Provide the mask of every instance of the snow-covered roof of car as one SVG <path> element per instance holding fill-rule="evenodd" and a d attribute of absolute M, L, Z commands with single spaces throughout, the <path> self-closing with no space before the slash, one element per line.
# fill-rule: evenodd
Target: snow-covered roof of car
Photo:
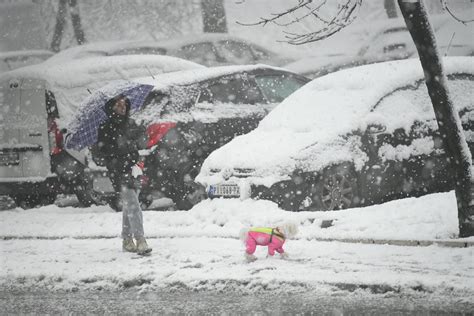
<path fill-rule="evenodd" d="M 185 70 L 172 73 L 168 73 L 157 76 L 155 78 L 149 77 L 139 78 L 132 80 L 143 84 L 155 85 L 155 90 L 162 90 L 167 88 L 172 85 L 187 85 L 222 76 L 245 72 L 249 72 L 261 69 L 271 69 L 281 71 L 290 72 L 285 69 L 262 64 L 257 64 L 255 65 L 242 65 L 222 66 L 205 68 Z"/>
<path fill-rule="evenodd" d="M 152 41 L 107 41 L 90 43 L 69 48 L 54 55 L 48 62 L 59 62 L 86 57 L 103 56 L 110 54 L 122 49 L 130 49 L 144 47 L 162 48 L 166 51 L 179 49 L 181 46 L 209 41 L 232 40 L 243 42 L 256 46 L 270 54 L 275 54 L 268 50 L 247 40 L 236 37 L 228 34 L 218 33 L 207 33 L 181 37 L 173 39 L 168 39 Z"/>
<path fill-rule="evenodd" d="M 0 52 L 0 59 L 3 59 L 15 57 L 19 57 L 40 56 L 52 56 L 54 53 L 50 51 L 46 50 L 21 50 L 17 51 L 12 51 Z"/>
<path fill-rule="evenodd" d="M 94 42 L 69 48 L 59 52 L 49 59 L 47 63 L 57 63 L 76 59 L 80 59 L 86 57 L 92 57 L 107 56 L 108 54 L 120 49 L 130 48 L 145 47 L 162 47 L 158 42 L 154 42 L 132 41 L 126 40 L 128 41 L 108 41 Z"/>
<path fill-rule="evenodd" d="M 44 63 L 21 68 L 0 74 L 0 82 L 16 80 L 20 82 L 26 80 L 43 80 L 46 84 L 46 88 L 51 90 L 54 94 L 57 101 L 60 115 L 59 123 L 63 126 L 67 126 L 67 120 L 71 118 L 73 114 L 82 101 L 89 95 L 89 90 L 92 92 L 110 81 L 117 80 L 128 80 L 149 75 L 154 75 L 186 69 L 204 68 L 204 66 L 197 64 L 193 62 L 170 56 L 146 55 L 129 55 L 125 56 L 96 57 L 85 60 L 78 60 L 56 64 Z"/>
<path fill-rule="evenodd" d="M 212 42 L 224 40 L 233 40 L 247 43 L 248 44 L 254 45 L 268 52 L 268 50 L 253 42 L 236 36 L 230 35 L 226 33 L 205 33 L 189 36 L 179 37 L 179 38 L 161 41 L 159 41 L 163 46 L 171 48 L 178 48 L 184 45 L 186 45 L 208 41 L 212 41 Z"/>
<path fill-rule="evenodd" d="M 322 167 L 330 161 L 339 159 L 351 161 L 354 154 L 349 150 L 350 142 L 339 137 L 369 124 L 369 114 L 378 101 L 396 89 L 423 79 L 423 72 L 418 58 L 367 65 L 344 70 L 315 79 L 298 90 L 286 99 L 261 121 L 257 129 L 247 134 L 238 137 L 214 152 L 207 158 L 202 167 L 201 180 L 212 168 L 256 168 L 263 172 L 267 170 L 269 174 L 278 175 L 295 169 L 299 163 L 311 163 L 312 168 Z M 474 57 L 449 57 L 444 59 L 445 74 L 463 73 L 474 74 Z M 328 148 L 339 148 L 336 150 L 328 150 L 327 143 L 334 144 Z M 426 114 L 413 112 L 409 114 L 422 116 Z M 274 183 L 274 179 L 268 179 L 267 184 Z M 340 141 L 342 146 L 333 143 Z"/>

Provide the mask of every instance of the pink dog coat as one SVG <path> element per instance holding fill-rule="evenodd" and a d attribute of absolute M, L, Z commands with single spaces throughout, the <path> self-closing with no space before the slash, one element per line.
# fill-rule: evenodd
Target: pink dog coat
<path fill-rule="evenodd" d="M 254 228 L 250 228 L 247 234 L 247 237 L 245 242 L 246 246 L 246 253 L 251 254 L 255 252 L 257 245 L 264 246 L 268 246 L 268 255 L 273 256 L 276 250 L 280 254 L 284 253 L 283 246 L 285 239 L 283 235 L 280 232 L 273 228 L 263 227 L 256 227 Z"/>

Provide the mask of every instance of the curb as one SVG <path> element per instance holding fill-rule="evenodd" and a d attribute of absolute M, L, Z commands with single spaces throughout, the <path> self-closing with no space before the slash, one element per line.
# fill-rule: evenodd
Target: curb
<path fill-rule="evenodd" d="M 463 248 L 474 247 L 474 241 L 454 240 L 394 240 L 386 239 L 388 240 L 380 239 L 360 239 L 338 238 L 312 238 L 307 240 L 313 240 L 327 242 L 339 242 L 350 243 L 373 244 L 382 245 L 405 246 L 410 246 L 414 247 L 418 246 L 424 247 L 428 246 L 435 245 L 442 247 L 459 248 Z"/>
<path fill-rule="evenodd" d="M 451 248 L 463 248 L 474 247 L 474 241 L 458 240 L 404 240 L 382 239 L 361 239 L 339 238 L 319 238 L 307 238 L 306 240 L 310 241 L 333 242 L 354 243 L 367 244 L 400 246 L 423 247 L 434 245 Z M 4 241 L 7 240 L 51 240 L 74 239 L 78 240 L 99 239 L 109 239 L 120 238 L 120 236 L 13 236 L 0 236 L 0 240 Z M 175 236 L 171 237 L 167 236 L 150 236 L 146 239 L 179 238 L 191 238 L 196 236 Z M 239 239 L 235 237 L 223 236 L 201 236 L 207 238 L 220 238 Z M 304 239 L 295 239 L 299 241 Z"/>

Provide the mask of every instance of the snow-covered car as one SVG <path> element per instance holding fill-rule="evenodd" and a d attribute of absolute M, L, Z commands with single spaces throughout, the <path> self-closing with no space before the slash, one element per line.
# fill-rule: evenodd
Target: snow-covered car
<path fill-rule="evenodd" d="M 332 72 L 348 68 L 385 61 L 412 58 L 417 57 L 417 52 L 413 41 L 403 20 L 398 19 L 389 22 L 380 27 L 375 27 L 379 29 L 375 34 L 371 36 L 366 45 L 361 46 L 356 55 L 340 53 L 332 53 L 327 55 L 304 58 L 286 65 L 284 67 L 292 71 L 311 78 L 316 78 Z M 474 56 L 474 42 L 472 38 L 474 33 L 474 26 L 472 23 L 465 25 L 449 17 L 441 16 L 433 18 L 433 25 L 439 53 L 443 56 Z"/>
<path fill-rule="evenodd" d="M 315 79 L 289 97 L 260 122 L 258 128 L 247 134 L 238 137 L 209 155 L 203 164 L 196 181 L 206 186 L 210 197 L 221 197 L 260 198 L 274 201 L 287 210 L 329 210 L 374 204 L 401 197 L 422 195 L 431 192 L 451 190 L 454 173 L 450 170 L 424 80 L 421 66 L 417 58 L 369 65 L 343 70 Z M 444 62 L 451 96 L 459 113 L 470 151 L 474 152 L 474 57 L 445 57 Z"/>
<path fill-rule="evenodd" d="M 308 79 L 285 70 L 264 65 L 240 65 L 238 66 L 224 66 L 186 71 L 182 71 L 133 81 L 156 86 L 146 97 L 143 109 L 133 114 L 133 119 L 149 128 L 153 125 L 157 136 L 162 137 L 154 154 L 147 157 L 145 174 L 149 184 L 143 187 L 142 191 L 156 194 L 160 192 L 173 200 L 179 209 L 187 209 L 198 202 L 205 194 L 203 188 L 193 183 L 203 161 L 212 151 L 223 145 L 238 135 L 244 134 L 257 127 L 260 120 L 289 95 L 307 83 Z"/>
<path fill-rule="evenodd" d="M 0 52 L 0 73 L 16 69 L 22 67 L 37 64 L 42 62 L 53 56 L 53 52 L 45 50 L 24 50 L 22 51 L 16 51 Z"/>
<path fill-rule="evenodd" d="M 53 201 L 58 193 L 75 193 L 81 202 L 87 204 L 91 202 L 90 192 L 85 189 L 86 156 L 82 153 L 66 150 L 63 146 L 63 131 L 83 100 L 92 92 L 110 81 L 121 79 L 130 79 L 185 69 L 205 68 L 200 65 L 183 59 L 167 56 L 133 56 L 99 57 L 54 65 L 44 63 L 20 68 L 0 75 L 0 104 L 2 110 L 0 114 L 0 195 L 10 195 L 19 205 L 29 206 Z"/>
<path fill-rule="evenodd" d="M 56 63 L 73 59 L 79 59 L 97 56 L 107 56 L 137 54 L 148 54 L 167 55 L 174 56 L 193 61 L 200 64 L 208 66 L 214 66 L 236 64 L 255 64 L 260 63 L 278 66 L 289 63 L 292 59 L 278 54 L 249 41 L 233 36 L 226 34 L 209 33 L 186 37 L 178 38 L 170 40 L 150 41 L 120 41 L 91 43 L 70 48 L 62 51 L 53 56 L 49 61 L 51 63 Z"/>

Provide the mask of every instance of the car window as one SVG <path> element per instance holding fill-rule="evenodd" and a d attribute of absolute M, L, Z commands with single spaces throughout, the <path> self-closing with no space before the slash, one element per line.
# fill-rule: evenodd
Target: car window
<path fill-rule="evenodd" d="M 127 48 L 119 50 L 114 52 L 113 55 L 128 55 L 137 54 L 139 55 L 144 54 L 161 55 L 165 55 L 166 53 L 166 49 L 159 47 L 137 47 L 133 48 Z"/>
<path fill-rule="evenodd" d="M 52 91 L 46 90 L 45 92 L 46 108 L 48 116 L 48 117 L 53 118 L 58 118 L 59 116 L 59 114 L 56 99 Z"/>
<path fill-rule="evenodd" d="M 428 123 L 432 129 L 437 129 L 437 124 L 435 119 L 435 115 L 424 80 L 420 80 L 412 85 L 406 86 L 396 90 L 381 99 L 374 108 L 373 112 L 384 118 L 384 120 L 387 125 L 389 131 L 399 128 L 403 128 L 408 132 L 416 121 Z M 455 76 L 448 76 L 448 85 L 453 104 L 455 105 L 458 111 L 462 114 L 468 109 L 473 108 L 474 92 L 474 76 L 460 74 Z"/>
<path fill-rule="evenodd" d="M 107 56 L 107 53 L 104 51 L 80 51 L 80 52 L 76 54 L 74 58 L 77 59 L 87 58 L 92 57 Z"/>
<path fill-rule="evenodd" d="M 6 61 L 2 60 L 0 60 L 0 73 L 3 72 L 11 70 L 9 67 L 9 66 Z"/>
<path fill-rule="evenodd" d="M 252 46 L 252 49 L 255 55 L 255 58 L 258 59 L 265 59 L 269 58 L 269 52 L 266 51 L 262 49 L 258 48 L 254 46 Z"/>
<path fill-rule="evenodd" d="M 226 77 L 214 82 L 207 87 L 208 92 L 202 93 L 199 102 L 204 102 L 205 98 L 214 103 L 223 103 L 246 104 L 266 103 L 265 99 L 256 85 L 243 77 Z"/>
<path fill-rule="evenodd" d="M 287 97 L 306 83 L 293 77 L 289 75 L 283 74 L 281 75 L 265 75 L 257 76 L 255 79 L 258 85 L 265 96 L 269 103 L 280 103 Z"/>
<path fill-rule="evenodd" d="M 252 63 L 255 59 L 251 49 L 246 43 L 229 40 L 219 41 L 217 44 L 220 53 L 226 61 L 238 64 Z"/>
<path fill-rule="evenodd" d="M 181 47 L 177 53 L 182 58 L 206 65 L 210 65 L 214 64 L 218 62 L 218 57 L 215 49 L 213 45 L 208 42 L 203 43 L 197 43 L 188 45 Z"/>
<path fill-rule="evenodd" d="M 8 68 L 8 70 L 11 70 L 23 67 L 40 63 L 44 61 L 48 57 L 44 56 L 17 56 L 13 57 L 5 58 L 5 60 L 4 61 Z"/>

